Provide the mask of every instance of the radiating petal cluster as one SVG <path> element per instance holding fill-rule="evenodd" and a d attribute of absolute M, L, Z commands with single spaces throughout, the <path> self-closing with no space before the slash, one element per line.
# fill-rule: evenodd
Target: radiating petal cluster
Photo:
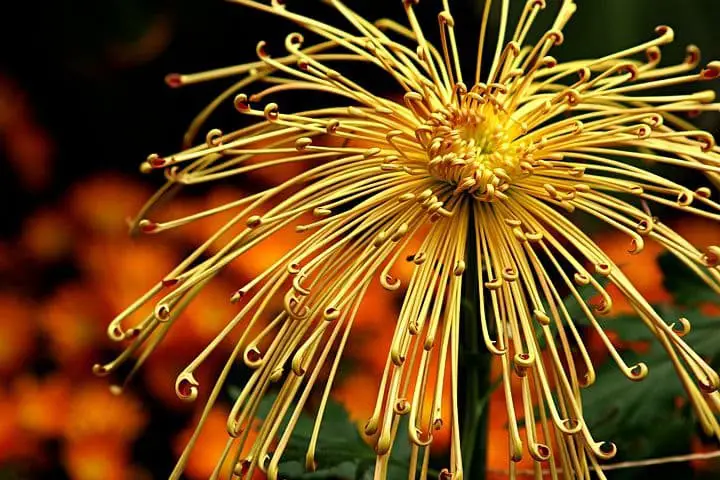
<path fill-rule="evenodd" d="M 591 217 L 627 235 L 630 252 L 640 252 L 647 242 L 655 242 L 674 254 L 720 294 L 720 246 L 692 244 L 659 220 L 652 210 L 670 209 L 719 221 L 720 207 L 710 196 L 720 182 L 720 152 L 711 135 L 692 126 L 683 116 L 720 109 L 711 90 L 697 91 L 697 85 L 720 76 L 719 61 L 699 68 L 699 50 L 691 45 L 682 64 L 661 66 L 660 47 L 673 41 L 673 30 L 662 25 L 648 42 L 596 59 L 559 62 L 548 53 L 565 40 L 562 31 L 577 7 L 571 0 L 561 2 L 550 29 L 537 39 L 529 38 L 532 24 L 546 6 L 544 0 L 528 0 L 513 30 L 508 19 L 509 0 L 499 0 L 500 23 L 494 49 L 486 38 L 493 2 L 485 2 L 478 46 L 458 46 L 448 0 L 439 12 L 440 46 L 430 44 L 416 16 L 419 0 L 403 0 L 408 26 L 384 19 L 371 23 L 337 0 L 326 2 L 347 20 L 343 29 L 294 12 L 278 0 L 265 4 L 249 0 L 233 2 L 283 17 L 324 40 L 307 46 L 301 33 L 289 33 L 283 45 L 259 42 L 256 62 L 197 74 L 168 76 L 172 87 L 232 76 L 238 80 L 199 115 L 186 136 L 187 149 L 169 156 L 150 155 L 142 170 L 164 170 L 168 182 L 140 213 L 135 229 L 156 234 L 217 213 L 234 212 L 233 218 L 110 324 L 110 337 L 129 346 L 117 359 L 95 370 L 104 375 L 131 361 L 133 375 L 199 291 L 230 263 L 252 254 L 252 248 L 294 227 L 298 239 L 278 260 L 232 295 L 238 312 L 177 379 L 177 395 L 194 400 L 200 391 L 194 372 L 233 330 L 242 333 L 213 389 L 197 429 L 172 476 L 178 479 L 206 417 L 225 388 L 231 368 L 241 361 L 251 372 L 229 413 L 228 443 L 218 466 L 230 458 L 240 476 L 248 479 L 259 469 L 274 478 L 299 416 L 311 407 L 317 420 L 306 455 L 306 468 L 316 468 L 315 453 L 323 413 L 364 293 L 373 282 L 404 295 L 398 319 L 386 319 L 393 337 L 378 390 L 376 406 L 365 427 L 377 451 L 376 478 L 385 478 L 390 449 L 395 441 L 411 441 L 413 458 L 426 459 L 436 431 L 450 429 L 451 456 L 443 478 L 463 478 L 458 380 L 461 336 L 474 331 L 490 352 L 501 359 L 509 422 L 511 477 L 515 462 L 528 455 L 554 478 L 584 478 L 617 452 L 612 442 L 594 439 L 583 416 L 581 391 L 595 382 L 595 370 L 581 335 L 581 324 L 597 332 L 617 365 L 630 380 L 642 380 L 649 373 L 645 363 L 627 364 L 604 331 L 601 317 L 614 306 L 606 285 L 621 293 L 668 353 L 707 434 L 720 437 L 720 377 L 681 337 L 691 328 L 686 319 L 662 319 L 576 221 Z M 216 208 L 163 223 L 150 220 L 157 202 L 183 186 L 239 178 L 256 170 L 299 164 L 307 167 L 291 179 Z M 215 107 L 233 97 L 237 111 L 257 121 L 232 133 L 210 130 L 202 143 L 190 145 Z M 398 95 L 371 91 L 341 71 L 355 63 L 391 78 Z M 471 326 L 460 323 L 461 297 L 468 275 L 474 275 L 480 309 Z M 290 93 L 312 97 L 319 105 L 307 111 L 286 111 L 274 99 Z M 652 164 L 697 175 L 692 189 L 645 169 Z M 268 391 L 277 393 L 271 409 L 254 432 L 258 406 Z M 478 52 L 475 73 L 463 76 L 459 51 Z M 406 285 L 394 273 L 401 262 L 410 262 L 414 271 Z M 427 478 L 427 460 L 410 465 L 410 478 Z M 146 311 L 145 319 L 129 326 L 128 319 L 137 311 Z M 513 385 L 520 384 L 523 398 L 513 400 Z M 495 52 L 488 63 L 481 52 Z"/>

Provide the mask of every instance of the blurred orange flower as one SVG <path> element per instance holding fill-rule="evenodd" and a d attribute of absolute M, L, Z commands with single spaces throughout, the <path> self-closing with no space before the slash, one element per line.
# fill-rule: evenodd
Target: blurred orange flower
<path fill-rule="evenodd" d="M 219 278 L 207 285 L 189 305 L 178 322 L 173 328 L 186 328 L 190 330 L 187 334 L 194 339 L 193 345 L 203 346 L 208 344 L 239 311 L 239 307 L 230 302 L 231 295 L 237 290 L 237 286 L 233 286 L 228 282 L 224 282 Z M 238 327 L 235 332 L 226 339 L 223 344 L 232 348 L 242 329 Z"/>
<path fill-rule="evenodd" d="M 291 248 L 295 246 L 299 235 L 295 230 L 295 226 L 291 225 L 279 230 L 273 238 L 273 242 L 262 242 L 249 250 L 239 259 L 230 263 L 226 270 L 242 279 L 251 279 L 263 272 Z M 186 231 L 189 239 L 195 245 L 201 245 L 229 222 L 241 211 L 242 207 L 214 214 L 179 229 Z M 207 211 L 233 202 L 243 198 L 248 194 L 235 188 L 221 186 L 208 193 L 202 207 L 196 211 Z M 246 226 L 244 221 L 233 226 L 208 248 L 208 253 L 213 254 L 218 252 L 235 235 L 241 232 Z M 266 210 L 262 206 L 253 211 L 261 216 Z"/>
<path fill-rule="evenodd" d="M 24 121 L 17 122 L 10 131 L 6 132 L 5 145 L 7 157 L 11 162 L 23 186 L 32 191 L 39 191 L 48 187 L 52 179 L 52 168 L 51 164 L 54 150 L 52 141 L 45 130 L 29 118 Z"/>
<path fill-rule="evenodd" d="M 386 352 L 390 347 L 393 337 L 395 323 L 399 313 L 398 296 L 393 292 L 387 291 L 377 282 L 372 282 L 358 310 L 353 327 L 353 332 L 347 344 L 348 357 L 361 364 L 363 370 L 368 369 L 377 374 L 382 374 L 387 358 L 384 354 L 379 356 L 378 352 Z"/>
<path fill-rule="evenodd" d="M 357 423 L 358 427 L 362 430 L 366 422 L 373 412 L 381 379 L 380 374 L 361 370 L 353 371 L 344 378 L 339 379 L 332 392 L 333 399 L 343 405 L 347 411 L 351 420 Z"/>
<path fill-rule="evenodd" d="M 21 183 L 23 187 L 36 192 L 47 187 L 52 177 L 51 161 L 54 149 L 50 138 L 42 127 L 35 122 L 31 106 L 27 100 L 26 95 L 14 80 L 4 75 L 0 75 L 0 145 L 5 149 L 6 157 Z"/>
<path fill-rule="evenodd" d="M 716 479 L 718 474 L 720 474 L 720 462 L 716 459 L 698 459 L 690 462 L 691 465 L 694 471 L 698 472 L 698 478 L 711 478 L 710 474 L 715 473 Z M 692 453 L 709 453 L 717 451 L 717 446 L 711 443 L 703 443 L 698 437 L 694 437 L 691 442 Z"/>
<path fill-rule="evenodd" d="M 707 303 L 701 306 L 701 310 L 704 315 L 713 316 L 720 316 L 720 304 L 716 303 Z"/>
<path fill-rule="evenodd" d="M 75 440 L 65 443 L 63 451 L 63 462 L 72 480 L 141 480 L 142 477 L 135 468 L 131 466 L 130 451 L 127 446 L 120 442 L 115 442 L 109 439 L 97 440 L 88 438 Z"/>
<path fill-rule="evenodd" d="M 24 458 L 38 458 L 39 446 L 38 440 L 32 434 L 20 427 L 20 419 L 18 415 L 19 404 L 15 398 L 9 395 L 6 391 L 2 390 L 0 393 L 0 463 L 12 460 Z"/>
<path fill-rule="evenodd" d="M 92 365 L 98 343 L 104 340 L 108 314 L 101 301 L 91 285 L 76 283 L 62 285 L 43 306 L 39 322 L 54 359 L 63 367 L 65 373 L 80 373 L 81 377 L 87 375 L 88 365 Z"/>
<path fill-rule="evenodd" d="M 55 374 L 48 377 L 41 379 L 28 375 L 24 375 L 16 380 L 13 385 L 14 398 L 17 403 L 17 420 L 20 427 L 24 430 L 42 438 L 51 438 L 60 436 L 65 430 L 68 414 L 70 401 L 71 383 L 67 378 L 60 374 Z"/>
<path fill-rule="evenodd" d="M 87 276 L 87 280 L 94 285 L 94 293 L 99 296 L 113 312 L 120 312 L 128 305 L 130 301 L 140 295 L 170 272 L 175 265 L 177 254 L 170 248 L 156 243 L 115 238 L 102 240 L 90 240 L 78 246 L 79 251 L 77 255 L 80 266 Z M 133 317 L 130 321 L 139 319 Z"/>
<path fill-rule="evenodd" d="M 302 161 L 290 162 L 286 161 L 278 165 L 260 168 L 247 172 L 247 178 L 252 181 L 265 183 L 273 185 L 278 185 L 294 178 L 305 172 L 315 164 L 308 160 L 300 160 Z M 280 154 L 266 153 L 251 156 L 246 163 L 249 165 L 255 165 L 288 157 L 288 154 Z M 271 148 L 272 142 L 265 140 L 254 142 L 254 148 Z M 326 136 L 319 139 L 319 143 L 322 144 L 332 138 Z M 289 155 L 291 156 L 299 156 L 299 154 Z"/>
<path fill-rule="evenodd" d="M 720 236 L 720 223 L 707 219 L 695 217 L 691 217 L 680 222 L 673 223 L 673 228 L 682 236 L 702 250 L 705 246 L 716 245 Z"/>
<path fill-rule="evenodd" d="M 112 394 L 103 380 L 97 380 L 75 385 L 72 394 L 68 411 L 68 420 L 65 427 L 65 437 L 71 441 L 86 439 L 95 439 L 99 442 L 109 438 L 117 442 L 131 443 L 139 435 L 146 422 L 146 415 L 139 401 L 128 392 L 121 395 Z"/>
<path fill-rule="evenodd" d="M 92 233 L 102 235 L 126 236 L 128 231 L 126 220 L 135 216 L 148 197 L 148 190 L 138 182 L 129 180 L 118 174 L 106 173 L 85 180 L 70 191 L 67 199 L 70 212 L 78 223 Z"/>
<path fill-rule="evenodd" d="M 27 253 L 33 260 L 38 261 L 50 262 L 55 261 L 69 254 L 72 248 L 74 233 L 66 217 L 55 209 L 45 208 L 36 212 L 25 220 L 20 242 Z"/>
<path fill-rule="evenodd" d="M 229 439 L 226 428 L 229 411 L 224 407 L 216 405 L 210 412 L 193 450 L 189 457 L 184 473 L 189 479 L 208 479 L 216 467 Z M 179 457 L 194 431 L 196 422 L 191 422 L 189 426 L 179 434 L 174 443 L 176 453 Z M 234 466 L 231 461 L 230 454 L 220 469 L 220 478 L 229 477 Z M 254 429 L 250 429 L 242 454 L 247 453 L 255 438 L 256 433 Z M 253 476 L 251 480 L 260 480 L 266 478 L 258 469 Z"/>
<path fill-rule="evenodd" d="M 616 230 L 603 232 L 594 239 L 601 249 L 620 267 L 622 271 L 649 303 L 653 304 L 671 301 L 671 297 L 663 285 L 663 275 L 657 260 L 665 250 L 659 243 L 652 241 L 647 242 L 643 251 L 636 255 L 630 255 L 629 250 L 630 239 L 625 234 Z M 612 315 L 635 313 L 625 296 L 612 284 L 607 287 L 607 291 L 613 299 L 613 308 L 611 312 Z"/>
<path fill-rule="evenodd" d="M 12 375 L 25 368 L 27 362 L 34 351 L 35 343 L 36 328 L 33 310 L 26 299 L 14 294 L 0 292 L 0 375 L 5 376 Z"/>
<path fill-rule="evenodd" d="M 720 224 L 706 219 L 697 218 L 693 218 L 682 222 L 677 222 L 674 228 L 689 241 L 695 245 L 701 250 L 710 245 L 717 245 L 720 234 Z M 701 306 L 701 309 L 704 314 L 710 316 L 720 316 L 720 299 L 716 302 L 712 303 L 707 303 Z"/>
<path fill-rule="evenodd" d="M 163 208 L 156 214 L 161 216 L 156 218 L 150 213 L 150 218 L 154 221 L 171 221 L 211 210 L 242 198 L 247 195 L 238 189 L 226 186 L 221 186 L 213 189 L 200 199 L 184 199 L 180 202 L 169 202 L 168 208 Z M 191 223 L 171 229 L 167 233 L 183 237 L 195 247 L 202 244 L 219 230 L 241 210 L 239 209 L 230 209 L 195 220 Z M 216 253 L 232 235 L 239 233 L 245 227 L 243 222 L 234 226 L 208 249 L 208 253 Z M 180 203 L 180 206 L 173 206 L 173 203 Z M 159 234 L 165 235 L 166 231 Z"/>

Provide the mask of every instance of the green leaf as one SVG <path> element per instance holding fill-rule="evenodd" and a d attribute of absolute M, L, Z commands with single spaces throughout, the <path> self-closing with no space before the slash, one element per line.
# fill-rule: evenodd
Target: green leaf
<path fill-rule="evenodd" d="M 655 341 L 655 336 L 641 319 L 637 315 L 625 314 L 611 317 L 601 317 L 597 318 L 599 325 L 606 331 L 612 331 L 618 334 L 619 338 L 623 341 L 633 342 L 638 341 Z M 588 320 L 584 318 L 578 323 L 590 325 Z M 669 319 L 672 317 L 661 314 L 663 318 Z"/>
<path fill-rule="evenodd" d="M 319 434 L 315 455 L 317 466 L 316 472 L 305 471 L 305 458 L 315 422 L 315 418 L 303 412 L 300 416 L 283 455 L 280 465 L 280 477 L 289 480 L 322 479 L 336 479 L 361 480 L 373 478 L 376 455 L 373 449 L 365 443 L 356 426 L 350 419 L 343 406 L 331 400 L 327 404 Z M 407 429 L 406 419 L 402 419 L 389 461 L 388 478 L 407 478 L 410 456 L 410 444 L 403 432 Z M 257 417 L 262 419 L 267 416 L 276 398 L 276 394 L 267 394 L 262 400 L 258 409 Z M 289 418 L 289 414 L 282 423 L 279 432 L 285 431 Z M 239 390 L 231 387 L 230 392 L 231 397 L 236 398 Z"/>
<path fill-rule="evenodd" d="M 676 304 L 693 306 L 705 302 L 718 302 L 720 299 L 717 293 L 711 290 L 695 273 L 673 254 L 669 253 L 665 253 L 659 257 L 658 262 L 663 274 L 663 285 L 671 294 Z"/>
<path fill-rule="evenodd" d="M 671 361 L 658 342 L 652 342 L 649 354 L 641 357 L 632 352 L 621 352 L 628 365 L 638 361 L 644 361 L 650 370 L 647 378 L 640 382 L 632 382 L 623 375 L 613 361 L 609 361 L 598 368 L 596 384 L 583 391 L 583 409 L 595 438 L 616 441 L 621 451 L 629 453 L 633 459 L 677 453 L 687 451 L 690 439 L 697 429 L 689 408 L 677 408 L 676 400 L 686 396 Z M 683 316 L 691 322 L 693 329 L 685 338 L 688 344 L 704 358 L 720 358 L 720 318 L 706 318 L 697 310 L 680 311 L 666 306 L 658 308 L 664 318 L 670 320 Z M 637 317 L 623 316 L 611 321 L 617 324 L 605 326 L 616 331 L 626 340 L 648 340 L 654 337 Z"/>
<path fill-rule="evenodd" d="M 580 304 L 573 295 L 569 295 L 564 299 L 564 303 L 569 316 L 579 323 L 587 322 L 586 316 Z M 597 289 L 591 284 L 582 286 L 576 288 L 579 295 L 584 301 L 585 305 L 591 299 L 598 295 Z M 609 281 L 605 277 L 595 278 L 601 286 L 605 287 Z M 548 305 L 544 305 L 547 311 L 549 311 Z"/>

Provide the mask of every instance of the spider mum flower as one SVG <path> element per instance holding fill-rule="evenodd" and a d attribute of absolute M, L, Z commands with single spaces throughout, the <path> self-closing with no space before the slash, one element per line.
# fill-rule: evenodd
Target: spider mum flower
<path fill-rule="evenodd" d="M 388 290 L 404 289 L 404 301 L 395 328 L 374 410 L 365 427 L 377 451 L 376 478 L 384 478 L 393 442 L 410 439 L 414 458 L 424 457 L 437 429 L 450 429 L 451 456 L 442 478 L 463 477 L 458 407 L 460 337 L 474 331 L 490 352 L 502 360 L 502 386 L 507 398 L 511 461 L 528 455 L 541 467 L 565 478 L 584 478 L 617 451 L 611 442 L 594 439 L 582 414 L 581 391 L 595 382 L 595 371 L 579 331 L 580 319 L 572 316 L 562 299 L 569 294 L 626 377 L 637 382 L 649 374 L 645 363 L 627 364 L 605 333 L 599 315 L 610 312 L 613 302 L 604 285 L 623 295 L 669 355 L 707 434 L 720 436 L 718 376 L 681 338 L 691 327 L 685 319 L 662 319 L 609 258 L 573 220 L 579 211 L 628 235 L 630 251 L 639 252 L 649 240 L 673 253 L 720 293 L 720 246 L 692 244 L 650 212 L 653 204 L 718 222 L 720 206 L 711 199 L 712 184 L 720 185 L 720 153 L 711 135 L 690 125 L 681 115 L 719 109 L 710 90 L 679 95 L 662 91 L 666 87 L 693 86 L 720 76 L 718 61 L 699 69 L 699 50 L 692 45 L 681 64 L 660 67 L 660 47 L 673 41 L 673 30 L 662 25 L 650 41 L 601 58 L 561 63 L 549 55 L 577 6 L 570 0 L 562 1 L 550 30 L 532 40 L 528 34 L 545 1 L 528 0 L 514 30 L 508 27 L 508 0 L 500 2 L 500 24 L 495 48 L 486 37 L 491 1 L 486 2 L 476 52 L 495 51 L 488 63 L 479 52 L 474 73 L 461 72 L 454 20 L 446 0 L 438 16 L 441 45 L 431 45 L 416 17 L 417 0 L 403 1 L 408 27 L 386 19 L 371 23 L 337 0 L 327 2 L 348 21 L 345 30 L 293 12 L 278 0 L 268 5 L 249 0 L 232 1 L 288 19 L 325 40 L 308 46 L 299 32 L 287 35 L 281 55 L 270 54 L 277 46 L 259 42 L 256 62 L 197 74 L 168 76 L 172 87 L 226 77 L 240 78 L 195 119 L 186 138 L 187 150 L 169 156 L 150 155 L 142 170 L 164 170 L 168 182 L 140 213 L 134 229 L 153 234 L 211 215 L 232 212 L 233 219 L 109 325 L 112 339 L 130 342 L 118 359 L 95 370 L 106 375 L 139 353 L 134 373 L 200 289 L 226 266 L 291 225 L 299 232 L 295 245 L 232 296 L 239 313 L 177 378 L 177 395 L 191 400 L 199 395 L 195 371 L 232 330 L 244 332 L 212 390 L 203 417 L 172 477 L 178 478 L 205 419 L 220 394 L 233 364 L 243 361 L 252 373 L 229 412 L 227 445 L 219 464 L 232 457 L 238 475 L 251 477 L 258 469 L 277 479 L 279 464 L 302 410 L 314 406 L 316 421 L 307 452 L 307 469 L 316 468 L 315 451 L 326 402 L 365 290 L 375 280 Z M 261 168 L 305 164 L 305 171 L 284 182 L 219 207 L 168 222 L 153 222 L 148 216 L 159 199 L 180 187 L 237 177 Z M 205 119 L 217 105 L 232 97 L 237 111 L 258 121 L 231 134 L 211 129 L 202 143 L 191 146 Z M 340 71 L 354 63 L 387 75 L 397 85 L 402 101 L 372 92 Z M 695 172 L 711 185 L 689 188 L 643 168 L 649 163 Z M 461 292 L 469 274 L 477 288 L 480 310 L 469 326 L 460 324 Z M 271 98 L 291 92 L 329 102 L 307 111 L 285 111 Z M 248 450 L 242 450 L 262 398 L 270 389 L 278 393 Z M 406 286 L 393 273 L 397 263 L 407 261 L 415 267 Z M 142 322 L 125 326 L 131 313 L 153 303 Z M 410 466 L 410 478 L 428 476 L 425 467 Z M 398 429 L 402 416 L 407 416 L 407 429 Z M 421 245 L 408 256 L 406 245 Z"/>

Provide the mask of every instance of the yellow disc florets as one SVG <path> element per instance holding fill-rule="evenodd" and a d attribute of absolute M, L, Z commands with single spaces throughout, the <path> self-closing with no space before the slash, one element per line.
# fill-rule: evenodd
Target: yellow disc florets
<path fill-rule="evenodd" d="M 489 201 L 505 198 L 505 192 L 516 178 L 524 173 L 522 166 L 530 157 L 528 143 L 518 139 L 522 129 L 506 114 L 488 103 L 476 106 L 464 107 L 449 106 L 433 113 L 420 129 L 431 136 L 428 151 L 429 162 L 428 168 L 431 175 L 456 187 L 456 193 L 467 192 L 478 200 Z"/>

